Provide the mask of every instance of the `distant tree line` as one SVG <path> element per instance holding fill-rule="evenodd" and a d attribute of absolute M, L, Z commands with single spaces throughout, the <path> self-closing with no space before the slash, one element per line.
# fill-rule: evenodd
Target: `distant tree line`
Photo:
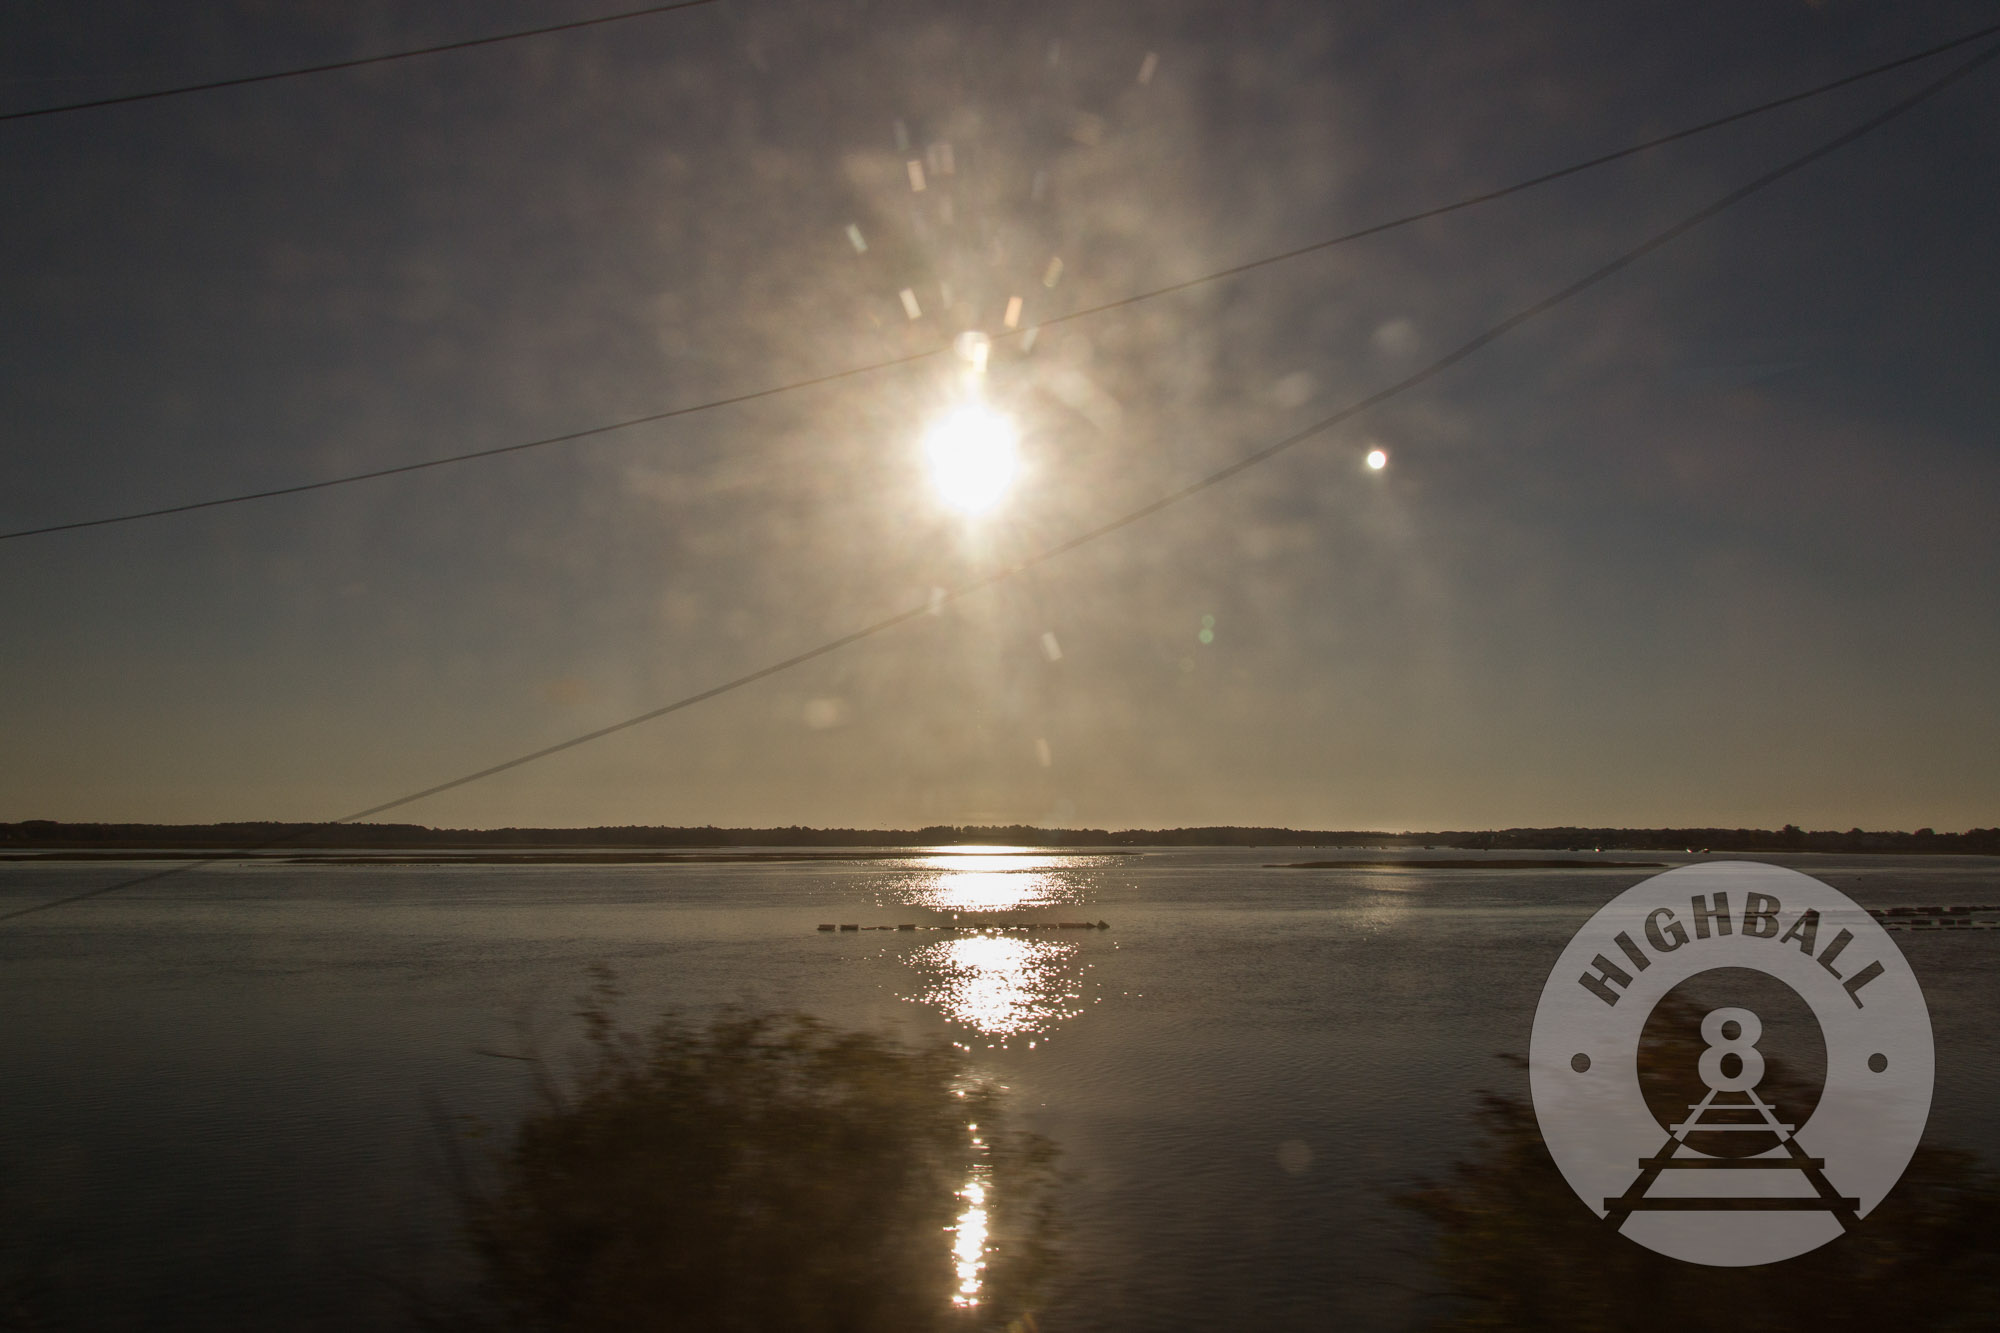
<path fill-rule="evenodd" d="M 1778 852 L 1866 852 L 2000 854 L 2000 828 L 1973 828 L 1961 833 L 1939 833 L 1928 827 L 1912 831 L 1829 830 L 1809 831 L 1788 823 L 1781 830 L 1706 828 L 1533 828 L 1413 835 L 1439 846 L 1484 849 L 1593 849 L 1598 847 L 1643 850 Z"/>
<path fill-rule="evenodd" d="M 675 848 L 806 846 L 827 847 L 911 847 L 962 844 L 991 844 L 1078 847 L 1197 846 L 1425 847 L 1486 850 L 1583 850 L 1606 849 L 1732 852 L 1881 852 L 2000 855 L 2000 827 L 1941 833 L 1934 831 L 1809 831 L 1790 824 L 1779 830 L 1706 828 L 1607 828 L 1565 827 L 1426 832 L 1338 831 L 1226 826 L 1168 829 L 1050 829 L 1031 826 L 934 826 L 913 830 L 621 826 L 566 828 L 438 829 L 412 824 L 351 824 L 250 822 L 190 825 L 83 823 L 32 820 L 0 824 L 0 848 L 136 849 L 251 849 L 268 846 L 354 848 L 632 847 Z"/>

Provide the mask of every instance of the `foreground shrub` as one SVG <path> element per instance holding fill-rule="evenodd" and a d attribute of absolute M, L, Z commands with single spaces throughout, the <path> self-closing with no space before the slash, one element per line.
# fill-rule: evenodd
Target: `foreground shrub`
<path fill-rule="evenodd" d="M 1485 1137 L 1480 1153 L 1403 1201 L 1437 1225 L 1433 1264 L 1441 1284 L 1454 1300 L 1440 1327 L 1566 1333 L 1679 1333 L 1707 1329 L 1798 1330 L 1802 1333 L 1894 1329 L 1991 1330 L 2000 1304 L 2000 1181 L 1969 1152 L 1921 1146 L 1899 1184 L 1858 1230 L 1797 1258 L 1759 1267 L 1721 1268 L 1678 1262 L 1616 1234 L 1574 1195 L 1543 1144 L 1531 1105 L 1517 1098 L 1486 1093 L 1479 1110 Z"/>
<path fill-rule="evenodd" d="M 702 1026 L 668 1017 L 641 1034 L 618 1030 L 608 1016 L 606 987 L 583 1010 L 590 1057 L 571 1087 L 546 1089 L 545 1104 L 490 1161 L 484 1182 L 464 1186 L 466 1231 L 479 1268 L 480 1308 L 444 1322 L 449 1326 L 542 1330 L 906 1330 L 1033 1327 L 1033 1302 L 1052 1263 L 1052 1150 L 1044 1141 L 1002 1130 L 998 1092 L 973 1082 L 949 1049 L 911 1049 L 876 1035 L 837 1031 L 804 1016 L 728 1012 Z"/>

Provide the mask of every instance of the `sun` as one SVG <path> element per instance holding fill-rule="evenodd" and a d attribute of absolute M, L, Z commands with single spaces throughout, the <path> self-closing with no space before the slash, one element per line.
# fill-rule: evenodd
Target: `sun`
<path fill-rule="evenodd" d="M 944 504 L 968 516 L 983 514 L 999 505 L 1011 488 L 1019 468 L 1017 429 L 1007 416 L 981 403 L 971 402 L 959 406 L 933 424 L 925 434 L 923 446 L 933 488 Z"/>

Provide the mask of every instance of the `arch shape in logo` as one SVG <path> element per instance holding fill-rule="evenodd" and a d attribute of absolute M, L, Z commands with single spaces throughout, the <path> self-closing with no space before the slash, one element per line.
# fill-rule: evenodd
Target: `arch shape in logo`
<path fill-rule="evenodd" d="M 1860 1226 L 1902 1175 L 1927 1121 L 1935 1072 L 1931 1026 L 1919 983 L 1887 931 L 1845 895 L 1806 874 L 1758 862 L 1708 862 L 1664 872 L 1635 885 L 1598 911 L 1575 935 L 1550 974 L 1537 1010 L 1529 1054 L 1533 1104 L 1544 1141 L 1569 1185 L 1609 1228 L 1662 1254 L 1700 1264 L 1743 1267 L 1793 1258 Z"/>

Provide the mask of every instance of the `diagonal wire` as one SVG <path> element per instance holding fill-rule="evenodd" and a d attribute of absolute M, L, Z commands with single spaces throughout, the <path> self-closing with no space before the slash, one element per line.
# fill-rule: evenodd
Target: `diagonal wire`
<path fill-rule="evenodd" d="M 594 27 L 714 4 L 720 0 L 680 0 L 670 3 L 535 28 L 326 63 L 37 108 L 0 113 L 0 122 L 25 120 L 162 99 L 374 65 Z"/>
<path fill-rule="evenodd" d="M 2000 31 L 2000 23 L 1817 86 L 1749 107 L 1502 187 L 1154 289 L 1050 317 L 1036 327 L 1046 327 L 1082 319 L 1237 276 L 1433 218 L 1468 209 L 1789 106 L 1942 54 Z M 924 361 L 950 350 L 947 343 L 917 352 L 719 398 L 546 437 L 302 483 L 81 520 L 1 532 L 3 541 L 119 524 L 333 488 L 584 440 L 646 425 L 748 403 Z M 1026 330 L 1000 330 L 991 335 L 995 341 L 1024 334 Z"/>
<path fill-rule="evenodd" d="M 1525 324 L 1553 310 L 1759 192 L 1899 118 L 2000 55 L 1999 43 L 1842 133 L 1768 171 L 1651 236 L 1602 265 L 1495 324 L 1416 371 L 1284 437 L 1155 500 L 1022 559 L 963 582 L 918 606 L 893 614 L 773 664 L 611 724 L 331 820 L 334 825 L 364 819 L 504 773 L 695 706 L 828 655 L 926 615 L 940 607 L 1007 580 L 1179 504 L 1436 377 Z M 1 914 L 2 922 L 166 878 L 227 860 L 235 853 L 189 863 Z M 313 832 L 309 827 L 258 848 L 301 840 Z"/>

